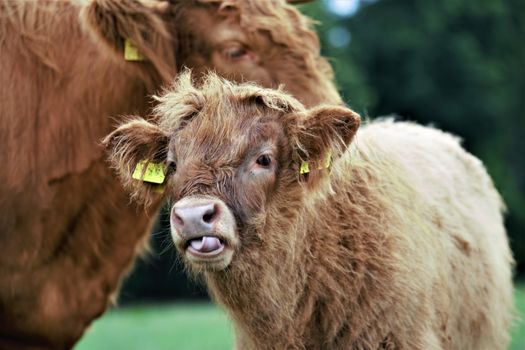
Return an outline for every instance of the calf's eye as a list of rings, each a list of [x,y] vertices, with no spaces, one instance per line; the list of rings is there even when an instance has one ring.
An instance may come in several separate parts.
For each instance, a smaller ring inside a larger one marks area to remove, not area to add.
[[[177,169],[177,165],[175,161],[168,161],[168,172],[173,173],[175,173]]]
[[[256,161],[257,164],[262,167],[269,167],[271,164],[271,158],[269,155],[265,154],[260,156],[259,156]]]

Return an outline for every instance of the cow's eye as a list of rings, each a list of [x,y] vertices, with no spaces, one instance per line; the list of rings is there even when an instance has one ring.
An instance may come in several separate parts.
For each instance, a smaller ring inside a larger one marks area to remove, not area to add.
[[[262,167],[269,167],[271,164],[271,158],[269,155],[265,154],[259,156],[256,161],[257,164]]]
[[[227,59],[236,60],[237,60],[248,57],[248,51],[246,48],[239,44],[235,43],[236,44],[231,44],[227,46],[222,49],[222,53]]]
[[[170,173],[175,173],[177,169],[177,165],[175,161],[169,161],[167,162],[168,170],[167,168],[169,174]]]

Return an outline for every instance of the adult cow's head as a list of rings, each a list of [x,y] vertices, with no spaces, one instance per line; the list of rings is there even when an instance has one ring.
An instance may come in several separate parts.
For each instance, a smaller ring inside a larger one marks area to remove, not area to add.
[[[107,0],[97,0],[83,10],[84,21],[100,41],[119,59],[123,59],[123,50],[127,40],[133,43],[146,60],[145,64],[152,64],[165,82],[170,82],[175,72],[185,67],[192,68],[197,78],[203,76],[210,69],[231,80],[238,81],[252,81],[267,87],[277,87],[282,83],[285,90],[310,107],[321,102],[340,103],[340,98],[332,81],[333,77],[331,68],[325,59],[321,57],[318,39],[311,27],[311,21],[284,0],[180,0],[166,1],[144,0],[139,2],[128,0],[119,2]]]
[[[160,103],[156,110],[158,121],[153,123],[139,118],[124,124],[106,138],[105,143],[110,150],[110,157],[125,183],[132,187],[139,198],[146,199],[153,194],[151,185],[130,178],[134,166],[145,157],[166,164],[165,194],[172,203],[171,216],[172,237],[177,248],[189,263],[190,267],[209,271],[222,270],[253,249],[267,249],[271,246],[289,245],[294,238],[268,235],[269,227],[284,227],[293,223],[299,212],[307,203],[309,197],[318,195],[321,181],[327,178],[327,156],[337,159],[350,143],[359,125],[359,116],[348,108],[326,105],[307,110],[294,98],[279,90],[271,90],[248,84],[238,85],[225,81],[213,74],[205,77],[202,88],[196,89],[191,83],[189,73],[183,73],[174,89],[159,98]],[[306,161],[310,172],[304,171]]]

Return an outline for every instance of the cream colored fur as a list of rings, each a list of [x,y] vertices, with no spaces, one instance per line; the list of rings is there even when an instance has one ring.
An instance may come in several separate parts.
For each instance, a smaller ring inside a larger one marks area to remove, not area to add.
[[[404,306],[409,303],[422,311],[422,317],[416,319],[424,333],[424,343],[417,344],[403,337],[396,337],[402,349],[506,349],[509,343],[508,330],[511,322],[512,298],[511,266],[513,262],[503,224],[502,213],[504,206],[482,163],[461,148],[458,138],[438,130],[405,122],[397,122],[389,119],[370,123],[359,131],[350,150],[333,168],[331,185],[336,197],[339,188],[351,188],[356,174],[370,179],[366,186],[389,205],[393,220],[385,230],[397,247],[391,252],[398,284],[388,287],[394,292],[391,319],[385,317],[402,335],[407,321],[413,317]],[[325,207],[316,203],[314,208]]]

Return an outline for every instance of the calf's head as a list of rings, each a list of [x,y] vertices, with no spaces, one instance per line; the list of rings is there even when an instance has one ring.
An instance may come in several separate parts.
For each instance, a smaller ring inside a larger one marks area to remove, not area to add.
[[[212,74],[207,76],[201,88],[192,87],[190,73],[183,73],[172,89],[160,97],[154,122],[136,118],[122,125],[103,141],[109,150],[111,160],[126,185],[130,187],[138,199],[147,201],[156,195],[154,186],[132,179],[130,175],[137,163],[145,159],[165,164],[164,195],[169,199],[171,207],[171,227],[173,240],[177,249],[193,269],[201,270],[222,270],[232,265],[248,252],[276,244],[275,232],[298,219],[301,208],[321,185],[329,173],[325,163],[328,153],[336,160],[348,146],[359,125],[359,116],[349,109],[338,106],[321,106],[308,110],[295,99],[279,90],[271,90],[248,84],[236,85]],[[303,173],[306,161],[311,172]],[[288,232],[279,232],[281,239]]]

